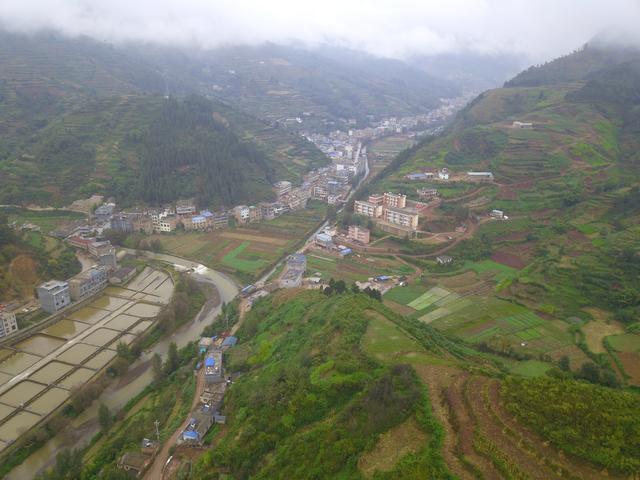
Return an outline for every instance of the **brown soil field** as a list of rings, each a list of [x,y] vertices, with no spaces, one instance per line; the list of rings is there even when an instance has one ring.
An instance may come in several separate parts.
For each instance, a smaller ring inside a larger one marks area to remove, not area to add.
[[[586,337],[585,341],[590,350],[595,353],[605,353],[606,351],[602,343],[603,340],[606,336],[624,333],[624,328],[620,323],[612,321],[609,313],[603,310],[596,308],[589,307],[582,309],[594,318],[581,328]]]
[[[218,235],[224,238],[238,239],[238,240],[269,244],[281,246],[285,246],[289,241],[289,240],[285,238],[281,238],[270,236],[266,236],[256,231],[255,234],[244,233],[228,232],[223,232]]]
[[[491,260],[496,262],[513,268],[520,269],[524,268],[528,263],[525,259],[520,256],[516,254],[507,252],[503,250],[498,250],[491,256]]]
[[[630,377],[629,382],[633,385],[640,386],[640,353],[634,352],[618,352],[617,355],[623,367],[626,374]]]

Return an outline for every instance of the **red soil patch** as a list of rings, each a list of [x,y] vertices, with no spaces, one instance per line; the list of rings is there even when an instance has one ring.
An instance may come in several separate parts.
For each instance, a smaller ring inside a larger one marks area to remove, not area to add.
[[[577,230],[573,229],[568,232],[567,237],[567,238],[573,242],[589,242],[589,238],[584,234]]]
[[[525,259],[518,255],[500,250],[498,250],[490,257],[493,261],[513,268],[520,269],[524,268],[528,263]]]
[[[633,385],[640,386],[640,354],[636,352],[619,352],[617,354],[623,366],[625,373],[630,377],[630,381]]]

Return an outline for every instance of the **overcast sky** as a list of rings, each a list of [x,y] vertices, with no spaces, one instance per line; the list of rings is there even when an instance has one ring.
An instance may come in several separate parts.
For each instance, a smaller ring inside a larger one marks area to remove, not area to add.
[[[222,44],[301,41],[311,45],[327,42],[364,50],[379,55],[401,57],[413,54],[426,54],[465,50],[524,53],[533,61],[540,61],[570,52],[604,29],[636,32],[640,30],[640,0],[329,0],[0,0],[0,24],[12,30],[29,31],[50,28],[72,35],[85,34],[108,42],[142,41],[210,47]]]

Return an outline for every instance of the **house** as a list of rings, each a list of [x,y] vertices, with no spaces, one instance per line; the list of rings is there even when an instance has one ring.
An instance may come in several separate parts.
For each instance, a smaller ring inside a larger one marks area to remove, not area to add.
[[[214,422],[214,416],[216,412],[212,406],[204,404],[191,413],[191,417],[187,426],[183,432],[180,438],[182,444],[197,446],[201,446],[204,437]]]
[[[106,287],[108,279],[107,276],[107,268],[104,266],[92,266],[92,267],[82,272],[71,278],[68,282],[70,295],[72,300],[77,301],[95,294],[99,292]]]
[[[54,313],[70,305],[71,301],[69,286],[67,282],[55,280],[46,282],[37,287],[37,295],[42,309],[50,313]]]
[[[440,265],[447,265],[452,263],[453,259],[451,256],[445,255],[441,255],[436,257],[436,262]]]
[[[429,188],[423,188],[421,189],[417,189],[417,193],[420,199],[425,200],[427,200],[435,197],[439,194],[437,189]]]
[[[241,289],[240,294],[243,297],[245,297],[249,295],[257,290],[257,288],[255,285],[251,284],[248,285]]]
[[[314,240],[316,245],[317,245],[324,248],[329,248],[329,249],[334,247],[333,238],[332,236],[325,233],[320,233],[316,235]]]
[[[426,180],[432,179],[434,176],[434,174],[429,172],[427,173],[414,173],[408,174],[404,177],[411,181]]]
[[[222,356],[222,351],[213,349],[209,352],[206,357],[204,362],[205,374],[205,381],[209,384],[218,383],[223,381]]]
[[[438,178],[441,180],[449,180],[449,172],[447,168],[443,168],[438,171]]]
[[[467,176],[470,180],[477,181],[493,181],[494,177],[492,172],[478,172],[470,171],[472,172],[467,172]]]
[[[244,205],[241,205],[234,207],[233,211],[236,221],[240,224],[244,224],[249,223],[250,215],[250,211],[248,206]]]
[[[370,241],[370,230],[356,225],[349,225],[348,231],[347,238],[367,245]]]
[[[504,219],[505,217],[504,212],[500,210],[494,209],[489,214],[490,217],[498,219]]]
[[[0,338],[7,336],[17,331],[18,327],[15,313],[14,309],[12,305],[0,304]]]
[[[207,352],[211,347],[213,344],[214,338],[212,337],[202,337],[198,343],[198,346],[199,354],[203,354]]]
[[[167,233],[175,230],[178,224],[179,220],[175,215],[164,212],[164,213],[152,216],[153,224],[153,230],[157,232]]]
[[[220,347],[224,350],[228,349],[236,345],[238,340],[237,337],[233,336],[227,336],[223,341]]]
[[[121,231],[127,233],[134,233],[134,227],[133,222],[131,217],[127,215],[121,214],[112,215],[110,222],[110,228],[114,230]]]
[[[121,267],[121,268],[113,272],[109,276],[109,283],[117,285],[121,285],[125,283],[131,279],[135,275],[136,271],[135,267]]]
[[[97,222],[102,223],[108,221],[113,214],[115,207],[115,203],[106,203],[96,208],[93,214]]]
[[[159,450],[159,444],[156,442],[145,438],[142,442],[141,447],[139,452],[125,452],[120,458],[117,463],[118,468],[134,474],[137,479],[142,476],[151,464]]]
[[[515,121],[512,124],[512,128],[523,129],[529,129],[533,128],[533,123],[529,122],[525,122]]]
[[[285,270],[280,279],[280,284],[281,288],[293,288],[300,287],[302,283],[302,278],[306,270],[306,256],[302,254],[295,254],[290,256],[287,262]]]

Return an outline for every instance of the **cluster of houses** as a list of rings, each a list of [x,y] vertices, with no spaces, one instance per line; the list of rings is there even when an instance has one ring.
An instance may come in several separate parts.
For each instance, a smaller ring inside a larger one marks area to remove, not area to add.
[[[453,174],[445,167],[434,172],[430,171],[422,172],[416,172],[405,175],[405,178],[410,181],[457,181],[480,182],[491,182],[494,180],[494,176],[492,172],[484,171],[469,171],[464,174]]]
[[[381,230],[397,235],[406,236],[413,236],[418,228],[420,214],[420,210],[426,206],[417,202],[413,202],[413,207],[407,206],[407,200],[406,195],[396,193],[386,192],[382,194],[371,194],[366,201],[354,201],[354,212],[359,215],[371,218]]]

